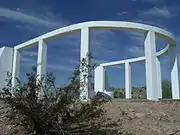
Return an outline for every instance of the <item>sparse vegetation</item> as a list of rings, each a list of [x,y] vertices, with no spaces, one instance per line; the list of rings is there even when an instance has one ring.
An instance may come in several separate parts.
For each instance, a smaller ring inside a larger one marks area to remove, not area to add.
[[[139,88],[135,87],[133,87],[132,90],[132,98],[135,99],[145,99],[146,97],[146,88],[144,87]],[[114,98],[125,98],[125,89],[123,88],[116,88],[112,89],[114,90]]]
[[[125,89],[117,88],[112,88],[114,92],[114,98],[125,98]]]
[[[8,118],[13,126],[13,128],[18,127],[22,127],[26,134],[33,135],[74,135],[106,134],[112,133],[117,134],[115,130],[110,129],[106,126],[104,122],[106,119],[105,115],[105,111],[103,108],[103,103],[105,102],[99,100],[83,101],[79,98],[81,92],[80,87],[84,85],[83,83],[79,83],[80,79],[79,75],[81,69],[85,74],[83,78],[90,77],[86,75],[87,70],[86,69],[87,65],[91,70],[95,67],[86,64],[86,59],[83,59],[79,68],[76,69],[72,77],[69,85],[60,88],[56,88],[54,83],[55,77],[52,73],[45,76],[41,76],[42,81],[37,81],[39,77],[36,74],[36,68],[33,68],[32,72],[26,74],[28,81],[27,83],[23,84],[17,79],[18,83],[17,86],[12,89],[11,84],[11,78],[8,80],[9,82],[7,86],[1,92],[2,101],[11,108],[11,112]],[[39,92],[43,92],[43,96],[39,98]],[[17,130],[11,134],[21,134]]]
[[[130,108],[123,109],[123,102],[119,108],[116,118],[112,121],[106,111],[112,109],[106,109],[110,107],[111,103],[107,106],[104,101],[98,100],[84,101],[80,100],[80,93],[82,92],[82,88],[80,91],[80,87],[85,85],[83,79],[80,84],[80,70],[84,72],[84,79],[91,76],[86,74],[87,72],[87,66],[89,66],[92,72],[95,66],[88,65],[85,58],[83,59],[79,67],[76,68],[71,79],[69,84],[65,86],[59,88],[55,87],[55,76],[51,73],[49,73],[45,76],[40,77],[36,75],[36,68],[33,68],[31,72],[26,74],[28,81],[23,84],[17,79],[18,85],[12,89],[11,82],[11,78],[8,79],[7,87],[1,90],[0,94],[1,96],[1,102],[9,108],[5,113],[9,123],[12,125],[11,130],[12,130],[11,134],[32,135],[91,135],[98,134],[107,135],[111,134],[118,135],[116,134],[132,135],[131,128],[128,127],[129,131],[128,131],[122,126],[122,122],[126,122],[131,123],[130,121],[143,118],[146,114],[136,112],[134,109]],[[146,91],[145,87],[141,88],[132,88],[132,97],[137,99],[146,98]],[[171,86],[170,82],[166,80],[162,82],[163,94],[163,98],[171,98]],[[125,98],[125,93],[124,89],[115,89],[114,92],[115,98]],[[158,114],[158,118],[162,121],[164,114]],[[4,127],[3,132],[6,132],[11,129]],[[39,92],[42,92],[42,97],[39,97]],[[116,103],[113,101],[112,107]],[[151,114],[147,114],[148,117]],[[42,78],[39,80],[37,79]]]
[[[162,83],[162,94],[163,98],[172,98],[171,82],[168,80],[163,80]],[[132,98],[137,99],[146,99],[146,88],[144,87],[139,88],[133,87],[132,90]],[[117,98],[125,98],[125,89],[123,88],[112,88],[114,91],[114,97]]]

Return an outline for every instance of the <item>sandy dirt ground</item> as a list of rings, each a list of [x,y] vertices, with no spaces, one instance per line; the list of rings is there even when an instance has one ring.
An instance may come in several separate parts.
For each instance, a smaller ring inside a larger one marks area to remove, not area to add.
[[[105,107],[108,116],[119,124],[118,126],[123,126],[124,130],[134,135],[180,135],[180,101],[171,101],[165,100],[157,102],[153,102],[144,100],[141,101],[137,100],[128,100],[130,101],[124,100],[113,100],[113,101],[106,104]]]
[[[117,123],[111,128],[117,128],[115,129],[120,130],[119,134],[130,135],[180,135],[180,101],[170,101],[166,100],[164,101],[154,102],[143,100],[142,101],[138,100],[129,100],[117,99],[105,104],[104,108],[106,109],[109,120],[113,121]],[[9,126],[5,121],[5,119],[3,113],[4,112],[8,110],[3,108],[2,104],[0,104],[0,135],[8,135],[9,131],[11,131],[11,126]]]

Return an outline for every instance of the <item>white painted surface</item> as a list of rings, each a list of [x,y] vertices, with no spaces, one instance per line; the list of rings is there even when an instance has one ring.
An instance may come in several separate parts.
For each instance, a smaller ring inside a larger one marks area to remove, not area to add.
[[[1,47],[0,50],[0,56],[1,56],[3,51],[5,47]]]
[[[19,80],[20,70],[20,59],[21,55],[20,57],[20,51],[15,49],[14,50],[13,61],[12,76],[12,87],[16,86],[17,82],[16,78],[17,79],[18,78]]]
[[[141,57],[129,59],[119,61],[115,61],[106,63],[101,63],[100,65],[105,67],[110,66],[112,66],[124,64],[127,62],[132,63],[143,61],[145,61],[145,56],[144,56],[142,57]],[[165,54],[168,50],[169,49],[169,45],[168,44],[165,48],[156,53],[156,56],[161,56]]]
[[[99,92],[103,92],[105,89],[105,72],[104,67],[100,66],[99,66],[95,68],[95,72],[94,83],[94,88],[96,94],[99,90]]]
[[[41,78],[41,77],[46,75],[46,71],[47,57],[47,47],[46,43],[42,40],[39,41],[38,50],[37,65],[37,74],[39,77],[40,80]]]
[[[132,93],[131,77],[131,67],[130,63],[126,62],[125,65],[125,98],[127,99],[131,99],[132,97],[131,93]]]
[[[114,92],[112,91],[104,91],[104,93],[108,95],[113,99],[114,97]]]
[[[172,97],[174,99],[180,99],[179,79],[179,74],[178,65],[178,61],[176,53],[177,49],[176,51],[176,47],[170,47],[169,51],[170,59],[170,63],[171,77]]]
[[[42,85],[44,85],[44,81],[46,80],[44,80],[46,76],[47,59],[47,46],[44,40],[40,40],[38,46],[38,50],[37,65],[37,77],[38,75],[37,79],[37,83],[38,81],[42,83]],[[38,94],[38,95],[39,98],[43,97],[44,93],[42,88]]]
[[[158,90],[158,98],[161,99],[162,99],[162,80],[161,71],[161,67],[160,60],[156,57],[157,71],[157,76]]]
[[[7,75],[8,71],[10,73],[12,72],[12,68],[13,54],[13,48],[7,47],[2,47],[4,48],[0,48],[0,89],[5,87],[7,83],[5,80],[7,79]]]
[[[90,65],[90,60],[88,56],[90,52],[90,32],[88,27],[84,28],[82,28],[81,31],[81,39],[80,54],[80,60],[83,61],[81,60],[86,59],[86,63]],[[80,88],[82,92],[81,93],[81,99],[88,99],[90,96],[91,91],[90,86],[90,78],[88,77],[90,72],[89,68],[88,67],[84,67],[87,72],[81,72],[80,75],[80,84],[82,84],[84,85],[80,87],[82,88]],[[86,75],[85,79],[84,76],[84,75]]]
[[[157,76],[157,72],[156,55],[156,50],[155,37],[155,33],[151,31],[149,31],[146,36],[145,43],[144,42],[145,48],[145,54],[146,60],[145,64],[146,68],[146,84],[147,90],[146,88],[147,92],[147,99],[152,100],[156,100],[157,102],[158,98],[158,89]]]
[[[21,44],[16,46],[15,49],[23,49],[31,47],[38,43],[40,39],[53,39],[62,35],[67,34],[74,31],[80,30],[81,28],[85,28],[90,27],[88,28],[105,29],[115,29],[137,31],[145,32],[149,31],[153,31],[158,35],[156,36],[162,37],[169,41],[175,42],[175,39],[173,35],[167,31],[160,28],[159,28],[152,26],[139,23],[128,22],[118,21],[91,21],[89,22],[85,22],[72,25],[58,29],[55,30],[47,33],[38,37]]]
[[[103,66],[99,66],[95,68],[94,86],[95,94],[98,92],[102,92],[108,95],[112,98],[114,98],[114,92],[109,90],[108,78],[107,73],[104,67]]]

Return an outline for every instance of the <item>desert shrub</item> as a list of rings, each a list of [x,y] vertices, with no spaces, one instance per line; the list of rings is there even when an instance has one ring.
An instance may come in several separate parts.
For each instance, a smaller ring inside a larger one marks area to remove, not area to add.
[[[132,89],[132,98],[135,99],[145,99],[146,97],[146,89],[143,87],[135,88],[134,86]],[[125,98],[125,89],[117,88],[115,88],[114,91],[114,98]]]
[[[45,76],[40,76],[43,81],[39,81],[39,76],[36,75],[36,67],[31,72],[26,74],[28,80],[27,83],[21,83],[17,78],[17,85],[12,90],[11,82],[11,78],[7,80],[9,81],[6,87],[1,90],[0,94],[3,101],[11,108],[11,112],[9,117],[8,117],[14,127],[20,126],[23,127],[27,134],[36,135],[72,135],[81,134],[85,135],[90,134],[104,134],[111,133],[111,130],[108,130],[109,127],[103,128],[104,122],[106,118],[105,116],[105,112],[103,108],[103,102],[99,100],[83,101],[79,99],[81,91],[79,87],[84,85],[83,81],[79,84],[80,78],[80,70],[86,73],[87,66],[93,69],[94,67],[87,64],[86,58],[83,60],[78,68],[76,68],[69,84],[60,88],[56,88],[54,83],[55,81],[55,76],[51,73],[49,73]],[[84,80],[89,76],[85,74],[84,76]],[[41,96],[38,94],[41,93]]]
[[[113,89],[114,91],[114,98],[125,98],[125,90],[124,89],[117,88]]]
[[[146,88],[144,87],[136,87],[138,88],[134,87],[132,89],[132,98],[135,99],[146,99],[147,98],[146,95]]]

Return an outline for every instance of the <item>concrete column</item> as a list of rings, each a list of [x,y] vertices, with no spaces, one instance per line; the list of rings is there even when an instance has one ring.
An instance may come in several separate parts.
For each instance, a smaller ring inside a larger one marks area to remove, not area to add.
[[[105,72],[104,67],[100,66],[98,66],[97,68],[96,66],[95,72],[94,83],[95,81],[94,88],[96,94],[99,90],[99,92],[104,92],[105,88]]]
[[[9,79],[9,76],[7,76],[7,73],[12,73],[13,63],[13,56],[14,48],[7,47],[4,47],[0,48],[0,89],[5,88],[3,87],[7,86],[7,82],[8,83],[6,79]],[[10,77],[12,77],[11,75]]]
[[[46,71],[47,57],[47,47],[46,43],[42,40],[40,40],[38,46],[38,51],[37,66],[37,77],[38,75],[37,79],[39,80],[36,80],[42,82],[43,85],[44,81],[44,77],[46,76]],[[39,96],[42,96],[43,95],[43,91],[42,90],[39,94]]]
[[[20,57],[20,51],[15,49],[14,48],[13,61],[12,76],[12,87],[16,86],[17,84],[17,77],[19,80],[20,70],[20,59],[21,55]]]
[[[170,63],[171,77],[171,82],[172,94],[172,98],[175,99],[180,99],[179,83],[179,78],[178,65],[178,61],[176,51],[176,46],[171,46],[169,50],[170,59]]]
[[[46,70],[47,58],[47,47],[46,43],[42,40],[40,40],[38,46],[38,51],[37,66],[37,75],[39,76],[39,79],[42,79],[40,77],[43,76],[47,75],[46,74]]]
[[[85,58],[88,65],[89,64],[90,66],[90,59],[87,57],[90,52],[90,32],[89,28],[85,27],[87,28],[82,28],[81,31],[81,39],[80,54],[80,60],[82,61],[83,58]],[[90,96],[89,92],[90,94],[91,92],[89,91],[92,91],[88,88],[90,88],[90,80],[88,76],[89,76],[89,73],[90,71],[88,67],[84,67],[86,70],[86,72],[81,72],[80,75],[80,87],[81,93],[80,98],[83,99],[88,99]]]
[[[155,32],[149,31],[146,36],[145,41],[145,57],[146,61],[145,59],[146,71],[146,79],[147,95],[147,99],[152,100],[153,100],[157,101],[158,99],[158,89],[157,76],[157,72],[156,55],[156,51],[155,36]]]
[[[161,99],[162,99],[162,83],[161,70],[161,66],[160,61],[157,57],[156,59],[157,69],[157,76],[158,90],[158,98]]]
[[[125,98],[127,99],[131,99],[132,97],[131,93],[132,91],[131,78],[131,66],[129,62],[126,62],[125,65]]]

